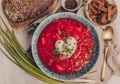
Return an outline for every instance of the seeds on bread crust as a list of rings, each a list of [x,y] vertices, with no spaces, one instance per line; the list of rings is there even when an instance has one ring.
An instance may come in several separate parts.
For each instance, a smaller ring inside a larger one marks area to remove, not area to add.
[[[24,22],[25,21],[36,17],[50,6],[54,1],[55,0],[9,0],[9,2],[6,1],[5,3],[4,10],[7,17],[13,22]]]

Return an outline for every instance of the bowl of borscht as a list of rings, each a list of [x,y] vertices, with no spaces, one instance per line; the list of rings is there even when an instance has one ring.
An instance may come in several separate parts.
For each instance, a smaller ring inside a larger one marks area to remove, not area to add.
[[[40,23],[40,24],[36,29],[33,35],[32,42],[32,51],[33,57],[37,65],[45,74],[54,79],[61,80],[69,80],[77,78],[82,76],[91,70],[94,65],[96,62],[99,55],[99,41],[97,33],[95,30],[93,25],[87,20],[73,13],[65,12],[61,13],[54,14],[48,17]]]

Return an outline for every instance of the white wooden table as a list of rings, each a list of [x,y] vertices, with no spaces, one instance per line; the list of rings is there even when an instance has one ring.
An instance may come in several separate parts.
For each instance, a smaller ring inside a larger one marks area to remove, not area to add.
[[[43,82],[32,77],[28,74],[22,70],[10,61],[0,52],[0,84],[46,84],[44,83]],[[119,29],[120,25],[120,10],[119,10],[117,19],[116,20],[114,23],[115,25],[115,36],[117,36],[119,41],[119,43],[116,44],[119,46],[120,46],[120,28]],[[109,84],[114,84],[112,83],[119,84],[120,84],[120,77],[113,76],[108,83]],[[31,38],[23,41],[21,41],[22,45],[30,46],[28,44],[29,41],[30,43]],[[115,0],[117,3],[118,9],[120,9],[120,5],[118,4],[120,4],[120,0]],[[25,34],[24,37],[20,37],[18,34],[18,37],[26,39],[27,38],[29,37]],[[1,11],[0,14],[1,16]]]

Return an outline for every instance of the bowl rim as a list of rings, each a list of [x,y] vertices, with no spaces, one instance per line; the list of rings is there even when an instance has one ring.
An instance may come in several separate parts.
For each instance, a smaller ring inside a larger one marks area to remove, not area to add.
[[[87,13],[88,8],[88,4],[92,1],[90,0],[88,0],[86,4],[85,10],[85,14],[88,19],[89,20],[93,23],[101,26],[109,25],[113,23],[116,19],[118,15],[118,9],[117,7],[117,12],[114,16],[111,22],[106,24],[100,24],[96,22],[92,21],[92,19],[90,17],[88,11]],[[114,0],[112,0],[113,4],[117,6],[117,5]]]
[[[95,29],[94,28],[94,27],[89,21],[84,18],[81,18],[83,17],[77,15],[73,13],[65,12],[60,13],[54,14],[48,17],[44,20],[41,22],[41,23],[36,29],[33,35],[32,42],[32,51],[33,57],[35,61],[35,62],[37,65],[45,74],[54,79],[62,81],[75,79],[85,74],[92,69],[96,62],[99,56],[99,53],[100,49],[98,35]],[[94,48],[94,52],[92,57],[90,63],[88,63],[86,67],[79,71],[74,74],[66,75],[58,74],[51,71],[46,67],[45,66],[41,61],[40,62],[39,56],[37,52],[37,44],[39,36],[42,31],[46,25],[57,19],[59,19],[60,18],[70,18],[75,19],[81,22],[85,25],[87,26],[87,27],[92,33],[94,40],[94,45],[95,43]]]

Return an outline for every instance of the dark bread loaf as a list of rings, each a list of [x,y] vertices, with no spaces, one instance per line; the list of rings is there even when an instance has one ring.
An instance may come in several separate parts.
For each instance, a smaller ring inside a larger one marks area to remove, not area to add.
[[[18,29],[27,25],[41,17],[49,13],[54,10],[57,4],[58,0],[2,0],[2,7],[5,14],[8,20],[8,21],[12,27],[12,28],[17,29]]]

